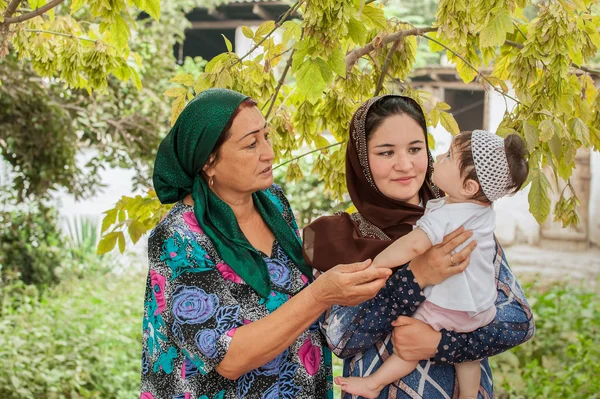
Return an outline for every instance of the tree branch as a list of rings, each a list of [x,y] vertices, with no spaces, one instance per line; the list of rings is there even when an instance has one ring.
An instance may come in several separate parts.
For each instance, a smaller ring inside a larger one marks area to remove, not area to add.
[[[414,28],[406,30],[402,30],[388,35],[381,38],[381,46],[385,46],[389,43],[399,41],[408,36],[423,36],[425,33],[437,31],[437,28],[431,27],[427,27],[423,28]],[[370,53],[376,49],[375,41],[373,41],[361,48],[351,51],[346,57],[347,70],[363,56]]]
[[[21,1],[22,0],[12,0],[7,7],[4,14],[4,20],[5,20],[2,24],[4,25],[8,25],[6,22],[7,19],[11,17],[16,11]]]
[[[300,155],[282,163],[273,168],[273,170],[274,170],[287,164],[297,160],[310,154],[315,152],[320,151],[336,146],[340,145],[345,143],[345,139],[344,141],[334,143],[327,146],[316,149]]]
[[[12,0],[8,5],[3,16],[4,21],[0,25],[0,38],[1,42],[0,47],[0,58],[4,57],[8,54],[9,42],[9,25],[6,21],[6,19],[11,17],[17,9],[21,1],[22,0]]]
[[[600,70],[591,69],[591,68],[584,66],[578,66],[578,65],[574,63],[570,64],[575,68],[581,70],[590,74],[595,75],[600,77]]]
[[[41,15],[47,11],[57,6],[66,0],[54,0],[45,5],[31,12],[15,17],[9,18],[5,18],[4,25],[8,25],[25,21]]]
[[[279,80],[272,99],[267,112],[265,115],[265,120],[268,120],[268,118],[272,110],[277,98],[278,93],[284,82],[286,76],[292,64],[294,54],[296,50],[295,48],[290,55],[287,62],[283,72]]]
[[[97,41],[92,39],[80,37],[70,34],[60,32],[43,30],[39,29],[25,29],[26,32],[39,33],[51,34],[54,35],[67,37],[80,40],[87,41],[94,43],[98,42]]]
[[[394,53],[398,48],[400,45],[401,41],[396,41],[391,47],[387,55],[383,66],[381,70],[381,74],[378,81],[374,95],[375,96],[377,96],[381,90],[383,86],[389,65]]]
[[[528,39],[526,35],[524,33],[519,27],[517,23],[513,17],[513,24],[514,26],[519,32],[523,37],[526,41]]]
[[[283,14],[276,24],[274,28],[262,39],[256,44],[243,56],[234,62],[231,66],[232,67],[241,62],[253,52],[265,41],[283,24],[287,18],[297,10],[304,1],[305,0],[299,0],[284,14]]]

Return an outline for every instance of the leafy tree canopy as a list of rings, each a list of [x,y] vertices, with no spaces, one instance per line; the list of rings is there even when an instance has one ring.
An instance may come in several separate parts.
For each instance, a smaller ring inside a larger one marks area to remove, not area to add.
[[[263,53],[257,56],[235,54],[226,40],[227,51],[210,60],[202,71],[173,74],[172,85],[163,93],[171,99],[171,124],[194,94],[211,87],[225,87],[243,91],[257,100],[273,128],[277,162],[288,161],[287,177],[290,182],[299,181],[304,175],[295,156],[307,147],[317,157],[311,173],[322,177],[327,192],[340,197],[344,192],[344,154],[350,117],[359,104],[374,94],[400,92],[413,97],[427,110],[428,123],[434,126],[440,123],[454,135],[460,131],[446,103],[433,103],[426,93],[411,88],[409,76],[414,67],[420,43],[427,43],[433,52],[445,52],[464,82],[474,81],[515,101],[516,109],[506,113],[497,134],[519,133],[525,139],[530,153],[529,200],[531,213],[541,223],[549,216],[551,205],[551,185],[541,168],[550,166],[556,180],[562,179],[569,184],[578,148],[600,148],[600,96],[592,78],[600,72],[587,66],[600,47],[600,20],[598,6],[594,0],[442,0],[438,2],[433,21],[402,20],[385,10],[385,5],[369,0],[298,0],[278,21],[266,21],[255,31],[244,27],[243,32]],[[110,77],[132,82],[140,89],[145,59],[132,49],[135,35],[133,27],[141,24],[133,10],[142,10],[155,19],[159,16],[158,2],[154,0],[111,1],[54,0],[46,4],[44,0],[25,2],[0,0],[2,54],[11,53],[21,60],[28,60],[36,75],[59,78],[73,89],[108,90]],[[109,212],[105,225],[109,234],[121,232],[138,222],[135,237],[152,225],[165,208],[141,202],[156,200],[151,194],[146,198],[128,199]],[[579,199],[568,184],[554,210],[555,217],[566,225],[578,223],[575,207]],[[288,19],[296,11],[303,15],[301,20]],[[488,74],[479,72],[490,65],[494,70]],[[119,116],[123,108],[116,109],[112,115]],[[139,135],[132,130],[130,140]],[[48,113],[59,111],[45,107]]]
[[[168,98],[161,95],[171,84],[167,81],[180,70],[173,55],[173,45],[183,39],[184,30],[189,24],[184,14],[200,4],[199,0],[185,0],[163,4],[159,23],[144,10],[150,6],[146,1],[138,8],[127,4],[120,14],[135,31],[128,31],[122,52],[113,52],[116,45],[110,44],[112,61],[127,68],[106,70],[94,80],[99,85],[91,85],[87,75],[98,69],[95,64],[99,58],[89,64],[78,63],[98,51],[90,44],[102,42],[109,46],[110,29],[92,43],[87,31],[69,36],[63,34],[74,26],[97,26],[104,18],[94,17],[92,1],[81,5],[65,2],[54,2],[54,7],[42,13],[42,3],[20,2],[13,16],[29,19],[0,26],[7,55],[0,59],[0,155],[11,165],[14,178],[9,189],[17,200],[46,197],[52,190],[63,187],[78,197],[91,195],[100,188],[98,171],[107,165],[134,168],[137,172],[136,185],[147,186],[150,165],[162,134],[168,129],[169,119]],[[95,150],[92,157],[87,156],[84,166],[76,164],[75,156],[80,148]],[[65,63],[83,79],[72,82],[60,66]],[[22,50],[18,44],[20,35],[26,35],[31,39]],[[188,64],[185,70],[200,72],[202,63]],[[31,32],[35,25],[48,25],[44,32]],[[0,15],[10,22],[0,0]],[[77,56],[70,54],[76,47],[79,52]]]

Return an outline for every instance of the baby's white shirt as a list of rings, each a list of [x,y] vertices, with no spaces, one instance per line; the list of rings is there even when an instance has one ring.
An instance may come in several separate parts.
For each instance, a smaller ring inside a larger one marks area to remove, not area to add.
[[[449,278],[439,284],[425,287],[423,291],[427,300],[443,308],[460,311],[466,311],[472,316],[488,309],[493,306],[497,296],[494,263],[495,243],[493,234],[495,229],[495,213],[492,206],[483,206],[468,202],[462,203],[448,203],[442,198],[428,201],[424,216],[416,223],[416,227],[421,228],[427,235],[434,246],[443,241],[444,236],[454,231],[462,225],[467,230],[473,230],[473,236],[454,250],[456,254],[474,239],[478,244],[471,254],[470,263],[465,271]]]

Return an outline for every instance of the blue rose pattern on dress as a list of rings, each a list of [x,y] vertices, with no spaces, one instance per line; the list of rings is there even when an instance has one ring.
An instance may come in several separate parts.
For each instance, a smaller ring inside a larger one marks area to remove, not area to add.
[[[219,300],[216,294],[207,294],[202,288],[186,286],[178,286],[173,293],[173,299],[172,312],[177,321],[183,324],[199,324],[208,320],[214,313],[216,308],[219,304]]]
[[[283,287],[288,288],[290,284],[290,271],[286,265],[281,261],[277,259],[266,258],[266,262],[269,274],[272,282]]]
[[[210,358],[212,358],[217,354],[216,342],[220,334],[215,330],[211,329],[202,330],[197,333],[195,337],[195,341],[200,351]]]

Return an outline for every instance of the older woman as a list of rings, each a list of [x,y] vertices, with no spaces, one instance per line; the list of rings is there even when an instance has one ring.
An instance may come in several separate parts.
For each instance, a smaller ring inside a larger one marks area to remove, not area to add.
[[[373,297],[383,285],[391,272],[369,268],[369,262],[338,266],[312,282],[312,270],[303,261],[298,231],[289,205],[280,188],[274,185],[271,168],[274,156],[269,139],[269,129],[254,101],[235,91],[214,88],[201,93],[187,105],[158,149],[153,180],[160,202],[176,204],[149,236],[149,266],[144,309],[141,397],[145,399],[284,398],[323,398],[331,396],[331,356],[314,321],[332,304],[354,305]]]
[[[378,399],[405,398],[457,398],[458,392],[453,364],[486,358],[520,344],[532,337],[534,330],[532,314],[520,288],[508,266],[501,247],[497,244],[495,259],[497,282],[496,317],[492,323],[471,333],[464,334],[443,330],[437,332],[427,325],[409,317],[425,299],[421,291],[425,286],[443,281],[449,274],[423,275],[422,270],[435,270],[443,265],[460,272],[467,266],[469,254],[477,243],[463,244],[470,234],[459,230],[450,235],[440,244],[395,272],[375,298],[354,307],[334,306],[325,319],[322,326],[331,349],[344,360],[344,376],[366,376],[378,369],[393,351],[406,360],[422,360],[415,371],[380,391]],[[305,228],[305,257],[314,268],[325,270],[340,262],[354,262],[374,257],[395,240],[411,231],[415,223],[423,214],[426,202],[441,195],[431,181],[432,159],[427,143],[425,116],[417,102],[407,97],[389,95],[371,99],[359,108],[352,119],[346,160],[348,192],[358,212],[320,218]],[[493,381],[488,362],[483,360],[479,396],[483,398],[493,397]]]

